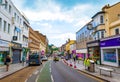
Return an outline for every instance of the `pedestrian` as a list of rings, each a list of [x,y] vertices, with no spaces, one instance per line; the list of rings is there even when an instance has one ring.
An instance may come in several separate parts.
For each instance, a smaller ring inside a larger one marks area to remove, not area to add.
[[[11,62],[11,59],[8,54],[5,59],[6,71],[10,70],[9,69],[9,66]]]
[[[22,59],[22,64],[24,67],[25,60],[25,56],[23,56]]]
[[[76,55],[77,54],[73,53],[73,57],[74,63],[76,60]]]

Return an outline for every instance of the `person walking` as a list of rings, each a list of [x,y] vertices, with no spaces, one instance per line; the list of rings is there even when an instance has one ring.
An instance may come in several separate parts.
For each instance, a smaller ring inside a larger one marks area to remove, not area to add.
[[[75,63],[76,61],[76,55],[77,54],[73,53],[73,59]]]
[[[9,66],[11,62],[11,59],[8,54],[5,59],[6,71],[10,70],[9,69]]]
[[[22,59],[22,64],[24,67],[25,60],[25,56],[23,56]]]

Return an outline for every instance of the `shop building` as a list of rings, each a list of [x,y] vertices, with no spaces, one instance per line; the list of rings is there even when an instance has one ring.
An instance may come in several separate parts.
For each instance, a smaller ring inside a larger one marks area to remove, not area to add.
[[[99,11],[101,12],[97,12],[92,18],[92,21],[88,24],[87,29],[92,31],[91,36],[92,34],[93,40],[88,42],[87,41],[87,45],[88,57],[93,60],[94,60],[96,64],[101,64],[101,60],[100,49],[100,39],[104,38],[105,36],[105,26],[104,19],[105,17],[104,16],[105,12],[103,11]]]
[[[101,63],[107,65],[119,67],[120,65],[120,35],[118,35],[110,37],[100,40],[101,55]]]
[[[13,33],[13,29],[11,21],[12,20],[13,12],[13,5],[11,1],[9,0],[2,0],[0,3],[0,65],[4,64],[4,58],[8,55],[10,55],[11,57],[10,50],[11,44],[10,46],[11,42]],[[2,4],[6,4],[7,5],[2,5]]]
[[[92,31],[93,30],[89,30],[88,31],[87,26],[91,21],[84,26],[77,32],[76,33],[76,54],[80,56],[81,59],[84,59],[88,57],[87,51],[87,47],[86,43],[93,40]]]
[[[101,64],[101,59],[100,46],[100,40],[96,40],[94,41],[88,42],[87,44],[88,58],[89,58],[95,61],[96,64]]]
[[[21,13],[14,5],[11,0],[1,0],[0,7],[0,40],[2,44],[0,44],[2,53],[5,51],[5,52],[8,51],[4,56],[2,54],[1,57],[4,57],[4,58],[1,59],[3,60],[5,57],[6,55],[10,55],[10,56],[12,59],[13,63],[19,63],[21,61],[22,53],[22,45],[24,45],[23,38],[24,37],[26,38],[28,34],[28,32],[25,32],[24,27],[25,27],[24,24],[26,21]],[[28,42],[27,40],[26,44]]]
[[[22,59],[23,58],[28,59],[29,51],[28,45],[29,41],[28,42],[29,32],[29,28],[30,24],[27,18],[24,14],[22,14],[23,22],[22,35],[22,54],[21,61]]]

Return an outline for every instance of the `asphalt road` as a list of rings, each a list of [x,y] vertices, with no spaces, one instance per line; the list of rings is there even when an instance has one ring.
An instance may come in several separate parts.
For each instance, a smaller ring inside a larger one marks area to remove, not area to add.
[[[105,82],[99,79],[94,77],[93,79],[91,76],[90,76],[80,72],[72,68],[71,68],[64,64],[60,61],[56,63],[52,61],[51,63],[51,67],[52,75],[54,82]]]

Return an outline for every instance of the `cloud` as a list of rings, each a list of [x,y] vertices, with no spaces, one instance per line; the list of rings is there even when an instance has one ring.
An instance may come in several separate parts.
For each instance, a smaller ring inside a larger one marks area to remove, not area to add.
[[[30,22],[32,26],[35,30],[39,30],[41,33],[46,34],[50,41],[51,42],[55,42],[52,40],[60,41],[60,43],[67,41],[65,40],[69,38],[71,39],[75,39],[76,38],[74,33],[73,32],[69,32],[69,28],[70,29],[74,29],[78,28],[79,26],[79,30],[84,24],[85,24],[90,20],[90,16],[87,14],[89,10],[92,10],[93,8],[93,6],[89,4],[81,4],[71,7],[72,8],[68,10],[64,10],[60,5],[53,2],[53,0],[36,0],[36,3],[33,4],[35,4],[35,8],[33,8],[33,9],[26,6],[25,5],[25,0],[12,0],[17,7],[18,9],[22,10],[30,21]],[[66,22],[67,24],[72,25],[70,26],[74,28],[65,27],[61,27],[64,29],[59,29],[54,26],[55,23],[56,25],[56,21],[60,21],[64,23]],[[53,23],[49,22],[51,21],[55,22]],[[55,43],[57,44],[55,45],[61,45],[59,44]],[[64,33],[63,30],[66,30]],[[45,22],[42,21],[47,21]],[[68,32],[66,32],[67,30]],[[78,29],[76,30],[77,31]]]
[[[57,34],[57,36],[49,37],[52,39],[53,39],[66,40],[69,38],[72,40],[75,40],[75,37],[76,35],[72,33],[64,33],[62,34]]]

